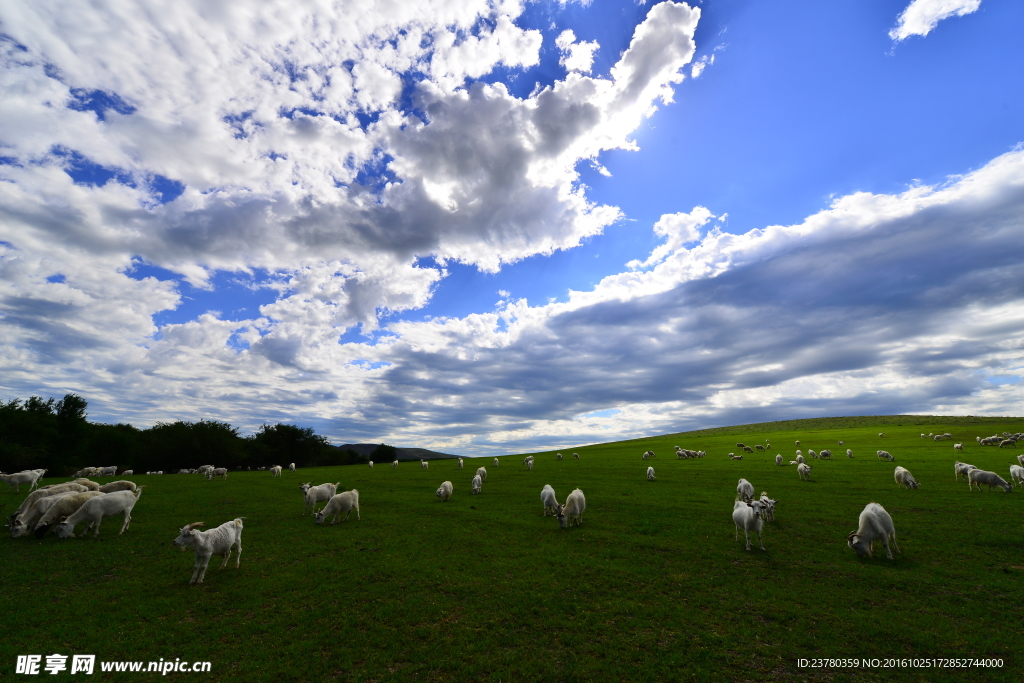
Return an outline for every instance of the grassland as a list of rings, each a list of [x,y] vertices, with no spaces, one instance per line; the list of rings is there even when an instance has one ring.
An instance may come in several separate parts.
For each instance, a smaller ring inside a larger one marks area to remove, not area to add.
[[[527,472],[518,456],[472,461],[460,472],[455,461],[436,461],[426,472],[415,465],[307,469],[275,479],[266,473],[231,473],[225,482],[175,475],[134,477],[146,486],[127,534],[118,538],[119,517],[105,522],[99,539],[2,539],[4,645],[0,673],[14,680],[16,654],[96,654],[99,660],[209,660],[212,674],[168,674],[168,680],[299,681],[744,681],[1021,680],[1024,639],[1024,495],[973,491],[953,480],[952,464],[957,458],[1008,477],[1008,466],[1019,451],[979,447],[974,436],[1024,431],[1024,419],[934,418],[899,416],[768,423],[577,448],[580,461],[538,452],[535,471]],[[196,521],[218,524],[245,515],[241,568],[220,570],[215,558],[202,586],[189,586],[193,557],[170,546],[179,526]],[[945,657],[1002,658],[1004,668],[966,671],[798,668],[797,659],[840,658]],[[779,500],[776,519],[764,529],[765,551],[746,552],[730,521],[736,483],[741,476]],[[303,515],[298,483],[311,480],[360,489],[362,519],[320,528]],[[902,555],[859,560],[844,541],[868,501],[882,503],[894,519]],[[539,490],[549,482],[562,500],[575,486],[585,491],[588,505],[581,528],[564,530],[542,513]],[[812,482],[799,482],[795,468],[774,466],[776,452],[791,460],[797,438],[805,448],[832,448],[836,461],[813,461]],[[772,449],[735,462],[724,457],[738,442],[763,444],[768,437]],[[892,474],[895,464],[908,467],[922,484],[917,491],[897,489]],[[966,448],[959,457],[950,443],[921,439],[920,432],[951,432]],[[480,463],[490,472],[481,496],[470,496],[469,481]],[[448,504],[437,501],[433,491],[446,478],[454,482],[456,494]],[[676,461],[673,445],[708,451],[705,459]],[[151,680],[156,674],[97,674],[95,680]],[[25,495],[0,494],[7,512]],[[894,465],[876,460],[878,447],[894,453]],[[643,479],[648,463],[658,470],[655,483]],[[659,453],[652,464],[639,458],[646,448]],[[852,461],[839,453],[852,447]]]

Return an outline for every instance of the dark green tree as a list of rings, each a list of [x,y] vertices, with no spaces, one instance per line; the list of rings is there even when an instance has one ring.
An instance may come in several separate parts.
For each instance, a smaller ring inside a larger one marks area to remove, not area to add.
[[[397,452],[397,448],[393,446],[381,443],[370,453],[369,460],[376,462],[391,462],[396,458]]]
[[[275,425],[263,424],[258,432],[249,438],[248,442],[251,463],[258,466],[287,465],[292,462],[301,467],[330,465],[336,463],[331,462],[334,449],[330,445],[326,438],[316,434],[312,428],[303,428],[289,424],[279,423]]]
[[[142,441],[144,451],[137,456],[138,470],[174,472],[182,468],[196,468],[205,464],[237,469],[245,463],[247,454],[244,441],[238,434],[238,430],[227,423],[210,420],[202,420],[198,422],[178,421],[171,423],[159,423],[144,431]]]

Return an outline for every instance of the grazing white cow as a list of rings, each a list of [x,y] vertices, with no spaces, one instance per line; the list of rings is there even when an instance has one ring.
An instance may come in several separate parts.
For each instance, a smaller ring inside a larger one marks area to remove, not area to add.
[[[908,469],[901,466],[896,466],[894,473],[894,479],[901,489],[905,486],[912,489],[916,489],[920,486]]]
[[[544,509],[543,516],[547,516],[549,510],[553,515],[557,515],[558,502],[557,501],[555,491],[550,485],[546,484],[541,491],[541,498]]]
[[[471,484],[471,490],[472,494],[480,494],[482,491],[482,480],[481,475],[477,474],[473,477]]]
[[[441,499],[442,503],[448,501],[452,495],[453,491],[453,487],[452,482],[445,480],[436,491],[436,496]]]
[[[890,538],[893,546],[897,552],[901,552],[896,543],[896,537],[892,518],[882,506],[873,502],[865,507],[859,518],[859,528],[855,531],[850,532],[848,539],[848,546],[856,551],[859,557],[866,555],[873,556],[873,545],[875,541],[880,540],[884,543],[888,559],[894,559],[889,546]]]
[[[986,471],[977,469],[973,469],[968,472],[969,490],[973,490],[973,486],[977,485],[979,491],[981,491],[981,484],[987,484],[990,491],[994,486],[1001,488],[1009,494],[1012,490],[1012,485],[1009,484],[994,472]]]
[[[93,498],[85,502],[75,513],[63,520],[56,528],[58,537],[63,539],[74,536],[74,527],[80,522],[84,521],[89,522],[94,529],[94,537],[98,536],[100,525],[103,518],[123,513],[124,521],[119,536],[127,529],[130,523],[132,510],[142,492],[143,487],[139,487],[134,491],[120,491]]]
[[[655,471],[653,467],[649,466],[647,469],[647,480],[650,481],[654,481],[656,477],[655,476]]]
[[[342,521],[347,521],[353,508],[357,514],[357,520],[361,520],[359,506],[359,492],[355,489],[351,490],[336,494],[320,512],[316,513],[316,523],[321,524],[329,517],[333,517],[331,524],[335,524],[343,511],[345,515]]]
[[[120,491],[129,490],[133,491],[136,490],[137,486],[134,482],[123,480],[119,480],[101,486],[97,486],[94,490],[104,493],[110,493]]]
[[[42,538],[53,524],[59,520],[73,514],[86,502],[92,498],[105,495],[102,491],[88,491],[87,492],[75,493],[54,496],[42,499],[36,505],[37,509],[44,501],[53,501],[35,525],[35,535],[37,539]],[[12,529],[12,536],[17,537],[14,533],[15,529]],[[23,523],[20,518],[17,523]]]
[[[585,498],[582,491],[578,487],[569,494],[564,505],[558,506],[557,511],[560,527],[564,528],[573,522],[578,526],[582,526],[582,514],[585,510],[586,506]]]

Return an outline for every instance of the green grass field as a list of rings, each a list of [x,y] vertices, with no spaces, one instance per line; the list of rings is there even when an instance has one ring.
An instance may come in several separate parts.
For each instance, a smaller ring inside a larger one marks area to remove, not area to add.
[[[15,676],[17,654],[96,654],[98,661],[210,660],[212,673],[170,673],[167,680],[307,681],[507,681],[1022,680],[1024,569],[1024,492],[972,492],[952,478],[955,459],[1009,476],[1008,468],[1020,451],[977,446],[975,436],[1024,431],[1024,419],[894,417],[806,420],[727,428],[562,450],[567,460],[538,452],[534,472],[525,471],[521,456],[468,460],[462,472],[454,460],[434,461],[426,472],[417,465],[308,469],[275,478],[264,472],[231,472],[227,480],[208,482],[196,475],[135,476],[145,488],[125,536],[117,537],[120,517],[104,521],[99,538],[3,540],[4,643],[0,673],[10,680],[89,678],[80,675]],[[181,525],[202,520],[212,527],[238,516],[246,517],[241,568],[220,569],[214,557],[202,586],[189,586],[194,556],[170,545]],[[362,519],[319,528],[302,510],[301,481],[332,482],[360,490]],[[765,553],[734,538],[731,510],[740,476],[779,501],[775,522],[764,524]],[[800,669],[798,658],[1002,658],[1002,669]],[[902,555],[890,562],[879,545],[873,559],[859,559],[845,544],[865,504],[882,503],[894,520]],[[577,486],[588,498],[582,528],[563,529],[541,514],[540,488],[552,484],[560,501]],[[792,460],[798,438],[802,449],[832,448],[835,461],[813,461],[812,482],[800,482],[794,466],[775,467],[775,453]],[[910,468],[922,487],[901,491],[892,478],[896,464]],[[766,443],[772,450],[729,461],[736,442]],[[964,444],[964,454],[918,434],[947,431]],[[481,496],[470,496],[470,479],[480,463],[490,472]],[[152,680],[155,673],[97,673],[97,680]],[[454,499],[442,504],[433,493],[445,478],[455,483]],[[676,460],[674,446],[708,451],[704,459]],[[6,515],[25,497],[25,491],[1,497]],[[892,465],[875,458],[880,447],[896,456]],[[657,481],[644,480],[649,463],[657,469]],[[639,456],[649,448],[658,454],[650,463]]]

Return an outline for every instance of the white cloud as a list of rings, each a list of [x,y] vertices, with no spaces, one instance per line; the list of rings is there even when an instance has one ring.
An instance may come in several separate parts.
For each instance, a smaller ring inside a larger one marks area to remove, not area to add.
[[[139,256],[204,288],[215,270],[299,273],[337,262],[382,286],[353,310],[372,328],[378,309],[402,310],[425,300],[436,278],[411,265],[421,256],[472,264],[489,271],[529,256],[571,248],[619,218],[618,208],[594,204],[577,184],[576,165],[608,149],[635,147],[628,137],[659,98],[667,102],[691,53],[698,11],[668,2],[653,9],[623,56],[615,79],[595,79],[576,73],[527,98],[515,97],[503,85],[471,82],[498,66],[525,67],[538,63],[541,34],[514,25],[523,8],[519,2],[333,4],[282,1],[253,8],[212,8],[181,4],[160,14],[110,1],[69,8],[53,2],[11,2],[0,7],[0,18],[13,41],[3,41],[3,79],[4,155],[15,162],[3,168],[6,200],[0,237],[24,250],[70,239],[89,253],[115,253],[122,259]],[[115,178],[98,187],[73,182],[67,173],[85,167]],[[181,196],[161,206],[155,188],[161,177],[181,184]],[[87,101],[107,101],[100,115],[88,108]]]
[[[478,454],[586,443],[719,424],[819,415],[912,412],[1012,413],[1022,398],[1022,384],[991,384],[986,378],[1018,375],[1024,359],[1024,304],[1016,242],[1024,211],[1024,152],[1015,150],[941,187],[915,187],[897,196],[860,193],[837,198],[830,207],[792,226],[770,226],[735,236],[715,228],[699,237],[712,215],[705,207],[661,217],[656,232],[667,240],[652,253],[651,269],[610,275],[589,291],[571,292],[567,302],[534,304],[505,297],[492,311],[422,322],[390,322],[374,342],[338,344],[338,329],[363,316],[360,305],[385,300],[396,310],[420,306],[420,294],[441,276],[434,268],[376,278],[388,262],[361,271],[341,261],[293,271],[277,280],[283,297],[261,309],[262,318],[229,323],[213,315],[153,332],[152,314],[176,306],[179,296],[167,282],[106,278],[75,245],[58,244],[50,261],[7,246],[0,254],[0,342],[5,350],[0,367],[11,395],[75,390],[90,398],[92,414],[147,424],[159,419],[215,417],[252,430],[265,420],[301,418],[338,439],[380,438]],[[107,270],[129,267],[114,254]],[[59,272],[66,282],[46,282]]]
[[[589,73],[592,67],[595,51],[600,47],[596,41],[582,41],[578,42],[574,33],[571,29],[565,29],[556,39],[556,45],[562,54],[558,62],[569,71],[577,71],[581,73]]]
[[[711,223],[713,207],[663,215],[653,227],[664,243],[588,291],[572,291],[562,303],[515,300],[503,289],[494,310],[424,322],[378,323],[378,313],[421,309],[453,260],[491,271],[530,256],[572,248],[621,217],[618,208],[593,202],[575,170],[610,149],[637,149],[631,137],[655,108],[670,101],[692,57],[699,10],[668,2],[653,6],[606,79],[578,70],[526,97],[474,79],[500,65],[516,68],[536,63],[540,36],[514,25],[523,8],[517,2],[314,4],[293,0],[254,7],[180,4],[156,14],[111,1],[69,6],[41,1],[0,3],[0,20],[16,42],[0,40],[1,116],[0,227],[0,375],[10,396],[75,391],[89,398],[93,417],[147,424],[163,419],[223,418],[249,431],[264,421],[304,419],[337,439],[367,438],[483,453],[623,437],[744,420],[830,413],[954,410],[1012,412],[1024,385],[989,383],[986,377],[1015,375],[1024,362],[1024,307],[1016,255],[1024,206],[1024,152],[1012,152],[942,187],[916,187],[899,195],[852,194],[794,226],[769,226],[736,236]],[[182,305],[181,284],[128,277],[137,255],[199,287],[216,287],[216,271],[261,272],[279,296],[247,320],[230,321],[211,313],[181,324],[154,325],[154,316]],[[107,183],[75,183],[70,175],[104,170],[118,174]],[[161,177],[181,183],[180,197],[160,205]],[[340,344],[341,334],[359,324],[374,336]],[[84,106],[88,99],[108,103],[101,115]]]
[[[696,61],[694,63],[691,69],[691,77],[695,79],[701,75],[706,67],[714,64],[716,56],[714,53],[710,55],[705,55]]]
[[[388,325],[395,337],[385,353],[393,365],[376,399],[385,405],[401,394],[403,410],[424,410],[428,424],[458,423],[453,432],[478,434],[466,443],[494,451],[552,447],[721,424],[827,414],[878,414],[908,412],[1012,413],[1022,392],[1017,384],[991,385],[984,377],[1014,375],[1024,360],[1024,290],[1020,289],[1012,243],[1024,225],[1024,152],[1012,152],[943,187],[917,187],[899,195],[852,194],[794,226],[771,226],[736,236],[712,229],[695,247],[680,239],[649,272],[626,272],[605,278],[590,292],[571,292],[568,302],[531,306],[521,300],[503,310],[453,319]],[[663,222],[662,232],[687,238],[711,213],[701,208]],[[587,415],[612,408],[621,411],[603,418]]]
[[[684,244],[696,241],[700,238],[699,228],[715,217],[706,207],[698,206],[689,213],[664,214],[654,225],[655,234],[668,238],[666,242],[655,249],[645,261],[633,260],[626,265],[632,269],[649,266],[662,260],[670,254],[677,252],[682,248]]]
[[[0,44],[1,117],[0,232],[8,272],[0,299],[8,389],[22,394],[73,389],[89,396],[101,406],[123,405],[118,419],[141,421],[220,414],[233,399],[264,413],[243,418],[255,424],[298,406],[312,414],[355,414],[394,339],[386,335],[372,344],[338,344],[339,335],[361,323],[365,333],[375,330],[379,313],[422,308],[450,260],[492,271],[529,256],[571,248],[621,217],[617,208],[593,203],[579,184],[576,166],[609,149],[635,149],[629,136],[660,100],[668,103],[692,52],[699,11],[668,2],[651,9],[610,79],[580,74],[591,44],[570,45],[576,71],[527,97],[516,97],[502,84],[473,81],[498,67],[523,68],[538,63],[541,35],[515,26],[524,6],[517,0],[405,3],[265,2],[256,7],[179,3],[159,11],[106,0],[73,6],[44,0],[0,4],[6,37]],[[254,319],[230,322],[211,313],[186,323],[156,327],[153,315],[181,305],[178,283],[126,276],[137,257],[200,288],[215,288],[217,271],[264,272],[280,295]],[[66,276],[65,282],[46,282],[45,269]],[[422,257],[433,257],[442,268],[417,267]],[[178,187],[174,201],[160,203],[166,188]]]
[[[912,35],[926,36],[940,21],[953,16],[962,16],[975,12],[980,6],[981,0],[913,0],[897,18],[897,25],[889,32],[889,36],[895,41],[901,41]]]

